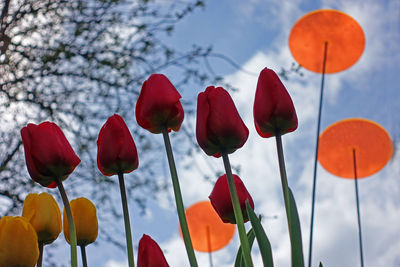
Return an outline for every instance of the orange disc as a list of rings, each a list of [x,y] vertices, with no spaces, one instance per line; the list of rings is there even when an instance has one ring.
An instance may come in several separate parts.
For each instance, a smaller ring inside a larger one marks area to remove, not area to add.
[[[382,126],[370,120],[357,118],[352,118],[339,121],[326,128],[319,138],[319,148],[318,159],[321,165],[328,171],[337,176],[345,178],[355,178],[354,168],[353,149],[355,152],[357,178],[362,178],[373,174],[382,169],[391,158],[393,153],[393,145],[389,135]]]
[[[235,224],[223,223],[222,221],[211,205],[210,201],[203,201],[196,203],[185,210],[189,231],[194,249],[203,252],[210,252],[218,250],[227,245],[232,240],[235,229]]]
[[[289,38],[289,47],[293,56],[298,63],[305,68],[313,72],[322,73],[323,69],[323,62],[325,41],[327,44],[327,53],[325,73],[336,73],[351,67],[361,56],[365,47],[365,37],[361,26],[350,16],[342,12],[335,10],[317,10],[307,14],[298,20],[292,29]]]

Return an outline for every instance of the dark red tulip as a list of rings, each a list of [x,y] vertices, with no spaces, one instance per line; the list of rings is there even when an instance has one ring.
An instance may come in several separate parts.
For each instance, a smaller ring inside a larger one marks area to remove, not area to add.
[[[162,251],[156,242],[149,236],[144,234],[139,242],[138,255],[138,261],[137,266],[140,267],[167,267],[169,266],[164,256]]]
[[[33,124],[29,124],[21,129],[21,135],[24,147],[26,163],[28,171],[32,179],[43,186],[51,188],[56,187],[56,179],[63,181],[69,176],[80,162],[79,158],[75,153],[62,131],[55,123],[46,121],[38,125]]]
[[[227,179],[227,175],[221,175],[217,180],[211,193],[209,197],[212,205],[217,213],[224,223],[230,223],[235,224],[236,222],[231,198]],[[239,201],[243,216],[244,222],[248,222],[248,217],[246,209],[246,199],[248,199],[250,205],[254,210],[254,203],[252,198],[242,181],[237,175],[233,175],[233,178],[237,193]]]
[[[97,162],[99,170],[105,175],[108,176],[114,175],[120,173],[128,173],[138,168],[138,156],[136,146],[129,130],[122,117],[116,114],[108,118],[108,119],[101,129],[98,137],[97,144],[98,149],[97,156]]]
[[[274,136],[278,133],[283,134],[296,130],[298,125],[297,115],[291,98],[289,94],[279,78],[273,70],[266,68],[260,72],[257,86],[253,111],[256,129],[260,136],[268,138]]]
[[[180,100],[181,96],[173,85],[164,74],[153,74],[144,82],[136,106],[136,118],[139,125],[145,129],[153,133],[161,133],[164,126],[169,131],[173,130],[178,132],[184,118],[184,112]]]
[[[248,129],[242,120],[238,112],[230,95],[224,88],[220,87],[208,86],[206,90],[198,95],[197,110],[196,135],[197,142],[207,155],[212,155],[218,157],[223,152],[228,154],[243,146],[247,139],[249,134]]]

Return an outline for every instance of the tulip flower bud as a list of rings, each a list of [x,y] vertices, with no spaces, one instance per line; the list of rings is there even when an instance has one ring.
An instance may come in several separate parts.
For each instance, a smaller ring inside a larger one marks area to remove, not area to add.
[[[62,131],[55,123],[48,122],[44,122],[38,125],[29,124],[21,129],[21,135],[24,147],[26,163],[28,171],[32,179],[43,186],[51,188],[56,187],[55,179],[65,180],[73,171],[80,162],[79,158],[75,153]]]
[[[85,198],[81,197],[73,200],[70,203],[71,209],[76,230],[77,242],[78,246],[85,246],[95,241],[97,237],[98,231],[98,222],[96,212],[96,208],[93,203],[89,200]],[[63,217],[63,229],[65,238],[69,244],[70,243],[68,222],[65,209],[64,208]]]
[[[219,177],[216,182],[212,191],[209,197],[212,205],[217,213],[224,223],[230,223],[235,224],[236,222],[233,208],[232,201],[229,190],[228,182],[226,174]],[[233,175],[233,178],[239,201],[240,206],[242,211],[244,222],[248,222],[248,217],[246,209],[246,199],[248,199],[250,205],[254,210],[254,203],[252,198],[242,181],[237,175]]]
[[[136,106],[136,110],[135,112],[137,121],[140,126],[149,131],[156,134],[162,132],[162,128],[166,127],[169,132],[171,130],[178,131],[184,118],[184,112],[180,100],[181,96],[173,85],[164,74],[152,74],[143,84]]]
[[[138,168],[138,156],[135,143],[129,130],[122,117],[116,114],[108,118],[108,119],[101,129],[98,137],[97,144],[98,149],[97,158],[98,169],[105,175],[109,176],[121,173],[128,173]]]
[[[162,251],[156,242],[149,236],[144,234],[140,240],[139,242],[138,255],[138,259],[137,266],[140,267],[167,267],[169,266],[164,256]]]
[[[278,133],[283,134],[296,130],[298,125],[297,115],[291,98],[286,89],[279,78],[273,70],[266,68],[260,72],[257,86],[253,111],[255,124],[256,129],[259,135],[266,138],[274,136]]]
[[[28,267],[34,266],[38,259],[39,255],[38,241],[36,232],[32,225],[23,217],[17,217],[5,216],[0,219],[0,266],[7,267],[13,266]]]
[[[44,192],[40,194],[33,193],[29,194],[25,198],[22,215],[24,217],[29,221],[36,231],[38,238],[38,243],[49,244],[56,240],[62,230],[61,213],[58,205],[54,198],[49,194]]]
[[[243,146],[247,139],[249,134],[249,132],[246,126],[243,122],[236,108],[232,99],[227,91],[221,87],[210,86],[206,88],[206,90],[198,95],[197,110],[196,133],[197,142],[207,155],[212,155],[219,158],[221,152],[232,153],[237,149]]]

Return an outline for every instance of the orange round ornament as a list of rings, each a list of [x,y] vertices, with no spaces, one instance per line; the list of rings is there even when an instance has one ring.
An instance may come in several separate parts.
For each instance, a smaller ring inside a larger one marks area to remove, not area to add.
[[[328,171],[333,174],[343,178],[355,178],[354,168],[356,167],[357,178],[361,178],[369,176],[377,172],[383,168],[391,158],[393,153],[393,145],[390,136],[382,126],[370,120],[357,118],[352,118],[339,121],[326,128],[319,138],[319,144],[318,159],[322,166]],[[353,163],[356,159],[356,164]]]
[[[342,71],[350,67],[359,59],[363,52],[365,47],[365,38],[364,33],[360,25],[350,16],[340,11],[327,9],[325,10],[316,10],[305,15],[296,22],[291,31],[289,38],[289,47],[293,56],[298,63],[305,68],[311,71],[319,73],[323,73],[323,63],[325,42],[327,50],[325,73],[334,73]]]
[[[234,224],[223,223],[209,201],[202,201],[192,205],[185,210],[190,235],[194,249],[203,252],[212,252],[220,249],[227,245],[232,239],[234,234],[235,228]]]

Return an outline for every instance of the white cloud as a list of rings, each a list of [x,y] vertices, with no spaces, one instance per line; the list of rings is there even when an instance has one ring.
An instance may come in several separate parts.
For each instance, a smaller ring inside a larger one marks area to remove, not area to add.
[[[262,222],[272,244],[275,266],[290,266],[289,239],[283,201],[274,139],[263,139],[255,133],[252,111],[257,78],[239,71],[225,78],[241,91],[231,94],[240,113],[250,132],[249,138],[245,146],[229,156],[233,165],[241,164],[241,177],[255,201],[255,210],[266,217]],[[398,64],[400,53],[392,53],[398,50],[399,33],[390,29],[398,19],[392,9],[394,1],[385,6],[375,1],[338,1],[328,0],[323,2],[322,7],[341,9],[358,20],[366,32],[367,44],[364,55],[352,68],[341,73],[326,76],[325,111],[337,112],[350,107],[343,105],[343,94],[350,90],[354,91],[364,89],[377,69]],[[355,206],[354,184],[352,180],[346,180],[335,177],[318,167],[317,200],[315,215],[313,258],[314,267],[320,259],[327,266],[355,266],[359,264],[357,225]],[[398,153],[380,173],[359,181],[359,185],[364,245],[364,258],[367,266],[398,266],[400,262],[398,232],[400,193],[398,182],[400,171]],[[304,70],[304,77],[291,77],[289,81],[283,81],[293,99],[299,120],[299,129],[283,138],[289,183],[293,190],[296,198],[303,232],[304,256],[307,261],[311,199],[311,192],[316,121],[319,97],[320,75]],[[241,3],[243,14],[250,16],[262,10],[270,9],[269,13],[274,15],[272,20],[266,21],[282,29],[267,51],[255,51],[254,56],[245,63],[243,68],[252,72],[259,73],[262,68],[268,67],[278,71],[281,66],[289,66],[294,60],[288,48],[287,40],[292,24],[306,12],[300,9],[302,1],[253,1]],[[209,175],[212,181],[216,179],[213,174],[215,170],[223,172],[222,160],[206,156],[201,150],[192,157],[197,164],[188,169],[183,168],[188,162],[178,162],[178,172],[185,205],[188,206],[198,201],[207,199],[212,189],[212,183],[204,180],[202,175]],[[163,250],[170,266],[189,266],[183,242],[177,232],[168,234],[168,238],[158,243]],[[213,254],[214,266],[231,266],[239,244],[236,232],[232,243],[225,248]],[[175,212],[169,201],[174,196],[171,190],[168,194],[160,197],[162,208]],[[199,266],[208,266],[208,254],[196,252]],[[110,267],[127,266],[126,262],[110,261],[104,266]],[[261,260],[258,252],[254,249],[254,258],[255,266],[261,266]],[[156,214],[152,213],[145,221],[146,225],[157,219]],[[325,117],[331,119],[342,119],[334,114],[324,113]],[[354,86],[344,87],[351,84],[360,83],[360,89]],[[391,40],[388,50],[386,40]],[[169,171],[165,172],[169,180]]]
[[[276,266],[288,266],[290,262],[289,241],[276,156],[275,143],[273,139],[261,139],[256,133],[253,126],[252,109],[257,78],[239,71],[227,77],[228,81],[241,91],[232,95],[239,112],[251,132],[246,145],[230,156],[232,164],[242,163],[241,176],[256,203],[256,211],[264,215],[278,215],[277,219],[266,219],[263,223],[273,247],[274,258]],[[354,186],[354,181],[337,178],[318,167],[317,200],[315,217],[313,261],[315,265],[320,259],[327,266],[353,266],[359,264],[358,236]],[[400,258],[397,252],[400,245],[400,241],[395,238],[400,215],[395,206],[400,202],[398,182],[391,172],[399,174],[398,164],[390,164],[383,170],[374,176],[359,181],[361,212],[364,243],[364,259],[367,264],[373,266],[394,266],[399,263]],[[320,76],[304,70],[305,78],[292,78],[289,82],[284,82],[292,97],[296,107],[299,119],[299,128],[295,133],[284,135],[284,146],[293,150],[306,147],[307,151],[285,150],[290,183],[295,193],[303,230],[304,256],[307,261],[308,249],[309,225],[312,171],[314,148],[313,149],[319,93]],[[361,60],[354,66],[345,72],[327,76],[325,101],[331,106],[338,108],[339,95],[348,90],[342,85],[358,82],[362,84],[368,83],[368,76],[376,71],[375,66],[382,64],[393,64],[396,60],[396,56],[388,58],[382,40],[391,35],[385,29],[393,21],[393,17],[386,18],[383,14],[387,12],[393,16],[393,12],[388,12],[387,7],[374,3],[354,2],[341,1],[335,7],[347,12],[358,20],[365,30],[367,37],[367,48]],[[276,70],[281,66],[289,66],[293,60],[287,47],[286,32],[277,38],[272,50],[265,52],[257,52],[242,68],[257,73],[266,66]],[[198,182],[187,197],[193,196],[197,200],[201,194],[199,189],[210,188]],[[284,7],[288,15],[297,14],[297,8]],[[172,260],[175,265],[181,266],[174,255]],[[178,246],[174,240],[169,246]],[[398,154],[392,161],[398,161]],[[214,163],[218,159],[209,159]],[[184,187],[190,186],[187,182]]]
[[[124,261],[122,262],[111,260],[112,261],[107,261],[105,265],[105,267],[124,267],[128,266],[128,261]]]

